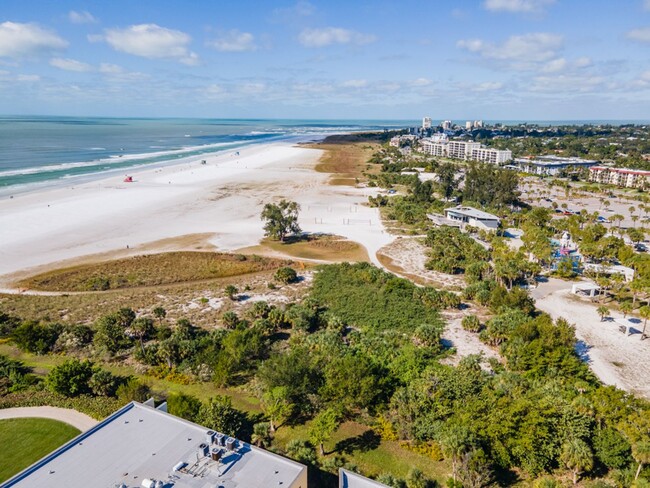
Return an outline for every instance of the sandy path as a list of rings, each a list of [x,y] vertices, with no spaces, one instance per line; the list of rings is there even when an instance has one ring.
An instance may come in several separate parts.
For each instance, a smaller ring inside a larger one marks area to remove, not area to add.
[[[99,422],[89,416],[72,409],[68,409],[48,406],[40,406],[38,407],[23,407],[0,409],[0,420],[18,418],[46,418],[63,422],[68,424],[84,432],[95,426]]]
[[[497,351],[480,341],[478,334],[467,331],[463,329],[461,324],[463,316],[472,314],[472,310],[467,310],[456,312],[444,312],[441,314],[446,322],[446,326],[441,338],[444,345],[448,347],[454,347],[457,353],[442,362],[449,364],[457,365],[462,358],[470,355],[479,354],[483,354],[484,359],[495,358],[501,360],[500,356]]]
[[[0,276],[5,276],[26,270],[32,270],[50,263],[117,251],[135,253],[156,251],[144,244],[191,234],[207,234],[207,244],[226,251],[257,245],[264,235],[259,215],[264,204],[284,197],[301,204],[300,224],[304,231],[336,234],[361,243],[377,265],[376,251],[394,238],[383,229],[378,210],[362,205],[377,190],[330,186],[326,183],[330,175],[313,170],[323,151],[281,143],[274,143],[241,149],[238,154],[220,154],[205,158],[208,164],[200,165],[200,160],[156,169],[140,169],[131,173],[135,183],[124,183],[121,177],[112,177],[79,185],[17,195],[0,201]]]
[[[603,383],[614,386],[650,399],[650,340],[641,341],[639,332],[628,336],[620,332],[616,323],[612,321],[601,322],[596,310],[598,305],[580,299],[569,293],[572,283],[556,279],[550,279],[547,283],[543,283],[532,292],[537,308],[548,313],[554,318],[563,317],[569,322],[575,325],[579,351],[585,353],[588,363],[593,371]],[[623,317],[614,311],[613,317]]]

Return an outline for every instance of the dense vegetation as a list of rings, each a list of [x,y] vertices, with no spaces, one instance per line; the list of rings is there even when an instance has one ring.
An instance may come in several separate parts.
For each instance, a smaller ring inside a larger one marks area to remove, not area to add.
[[[170,411],[206,425],[256,442],[327,470],[342,465],[355,468],[343,455],[330,459],[322,456],[322,447],[342,422],[353,420],[367,424],[383,440],[401,439],[406,447],[452,463],[452,477],[459,486],[484,486],[493,481],[508,485],[519,476],[532,478],[566,470],[576,477],[606,473],[621,486],[631,486],[650,434],[650,408],[647,403],[599,383],[574,352],[575,337],[569,324],[536,313],[528,298],[493,281],[478,280],[463,295],[469,298],[487,290],[486,304],[495,312],[486,323],[467,320],[467,328],[501,352],[504,363],[468,356],[456,368],[439,363],[446,353],[439,340],[443,326],[438,309],[459,304],[457,295],[415,286],[367,264],[325,265],[315,277],[312,292],[301,302],[279,308],[258,301],[249,308],[245,317],[232,317],[226,326],[207,332],[179,319],[171,328],[162,317],[156,321],[124,309],[100,319],[72,341],[69,326],[22,323],[5,315],[2,330],[21,348],[45,353],[63,346],[76,355],[102,357],[129,354],[157,375],[164,374],[179,381],[212,381],[222,385],[255,384],[265,417],[245,415],[222,395],[203,402],[189,395],[170,395]],[[112,375],[89,361],[72,359],[51,370],[44,382],[34,385],[23,365],[3,358],[2,376],[7,398],[15,398],[19,389],[73,398],[141,399],[150,394],[145,385],[131,379]],[[273,440],[276,430],[308,422],[307,436],[279,446]],[[401,486],[402,481],[388,474],[375,473],[390,486]],[[422,479],[422,473],[413,472],[409,479]]]

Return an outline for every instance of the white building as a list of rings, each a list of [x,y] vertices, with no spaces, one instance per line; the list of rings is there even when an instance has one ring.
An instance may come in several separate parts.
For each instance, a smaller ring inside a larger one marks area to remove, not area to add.
[[[400,138],[399,136],[395,136],[391,138],[389,144],[392,147],[399,147],[400,145]]]
[[[452,127],[452,121],[448,120],[444,120],[446,121],[442,121],[441,124],[442,128],[446,131],[451,129]]]
[[[472,128],[472,121],[467,121],[465,125],[466,130],[471,130]]]
[[[7,481],[2,488],[79,488],[96,487],[145,488],[196,488],[217,487],[240,488],[265,488],[281,486],[285,488],[307,488],[307,467],[296,462],[174,416],[147,404],[132,402],[87,431],[83,433]]]
[[[339,471],[339,488],[389,488],[388,486],[378,482],[341,468]]]
[[[599,163],[594,160],[589,160],[578,158],[562,157],[551,155],[546,155],[533,158],[517,158],[514,162],[516,167],[521,171],[528,173],[539,175],[547,175],[554,176],[558,174],[562,171],[569,168],[591,168]]]
[[[590,168],[589,180],[594,182],[610,184],[624,187],[645,189],[650,188],[650,171],[636,170],[620,168],[612,168],[600,166],[594,166]]]
[[[426,130],[426,129],[430,129],[432,126],[432,121],[431,117],[424,117],[422,120],[422,128]]]
[[[445,209],[445,215],[446,219],[459,224],[461,228],[469,226],[484,230],[495,232],[498,228],[500,224],[500,219],[496,216],[471,207],[461,206],[460,206]]]
[[[481,144],[477,142],[455,141],[450,141],[448,147],[448,155],[450,158],[461,159],[469,159],[472,153],[472,149],[477,149],[481,147]]]
[[[501,150],[490,148],[478,147],[480,148],[473,148],[469,159],[491,163],[496,164],[500,164],[508,162],[512,159],[512,152],[509,150]]]
[[[480,161],[495,164],[502,164],[512,159],[512,152],[509,150],[501,150],[483,147],[480,143],[463,141],[448,141],[443,133],[438,139],[431,138],[422,140],[420,143],[421,150],[425,153],[433,156],[455,158],[453,159],[471,160]]]

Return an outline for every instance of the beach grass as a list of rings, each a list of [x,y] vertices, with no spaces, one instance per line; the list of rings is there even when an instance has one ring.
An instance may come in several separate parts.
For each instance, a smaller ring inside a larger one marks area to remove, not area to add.
[[[245,253],[256,252],[265,254],[272,253],[285,255],[289,258],[297,260],[307,260],[331,262],[351,262],[370,261],[365,248],[357,242],[351,241],[339,236],[324,234],[310,234],[297,239],[290,239],[284,242],[269,239],[265,239],[257,246],[240,250]],[[298,263],[298,268],[308,265],[304,263]]]
[[[361,142],[327,142],[316,144],[312,147],[325,151],[315,168],[317,172],[331,173],[329,184],[333,185],[354,186],[366,170],[367,162],[378,147],[377,143]]]
[[[53,420],[41,418],[18,418],[14,419],[0,420],[0,461],[0,483],[24,469],[63,444],[79,434],[79,430],[65,423]]]
[[[50,271],[24,279],[16,284],[21,288],[48,291],[82,292],[87,291],[102,291],[193,282],[218,278],[237,276],[274,269],[291,264],[281,260],[236,254],[182,251],[143,255],[96,263],[69,267]]]

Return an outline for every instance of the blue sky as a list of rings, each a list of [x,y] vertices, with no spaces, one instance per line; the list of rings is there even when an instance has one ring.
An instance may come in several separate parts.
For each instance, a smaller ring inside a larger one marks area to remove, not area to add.
[[[417,2],[389,1],[291,1],[147,0],[135,1],[3,0],[0,15],[0,113],[123,116],[166,116],[231,118],[389,118],[412,119],[431,114],[435,119],[538,120],[585,119],[650,119],[650,0],[469,0]]]

